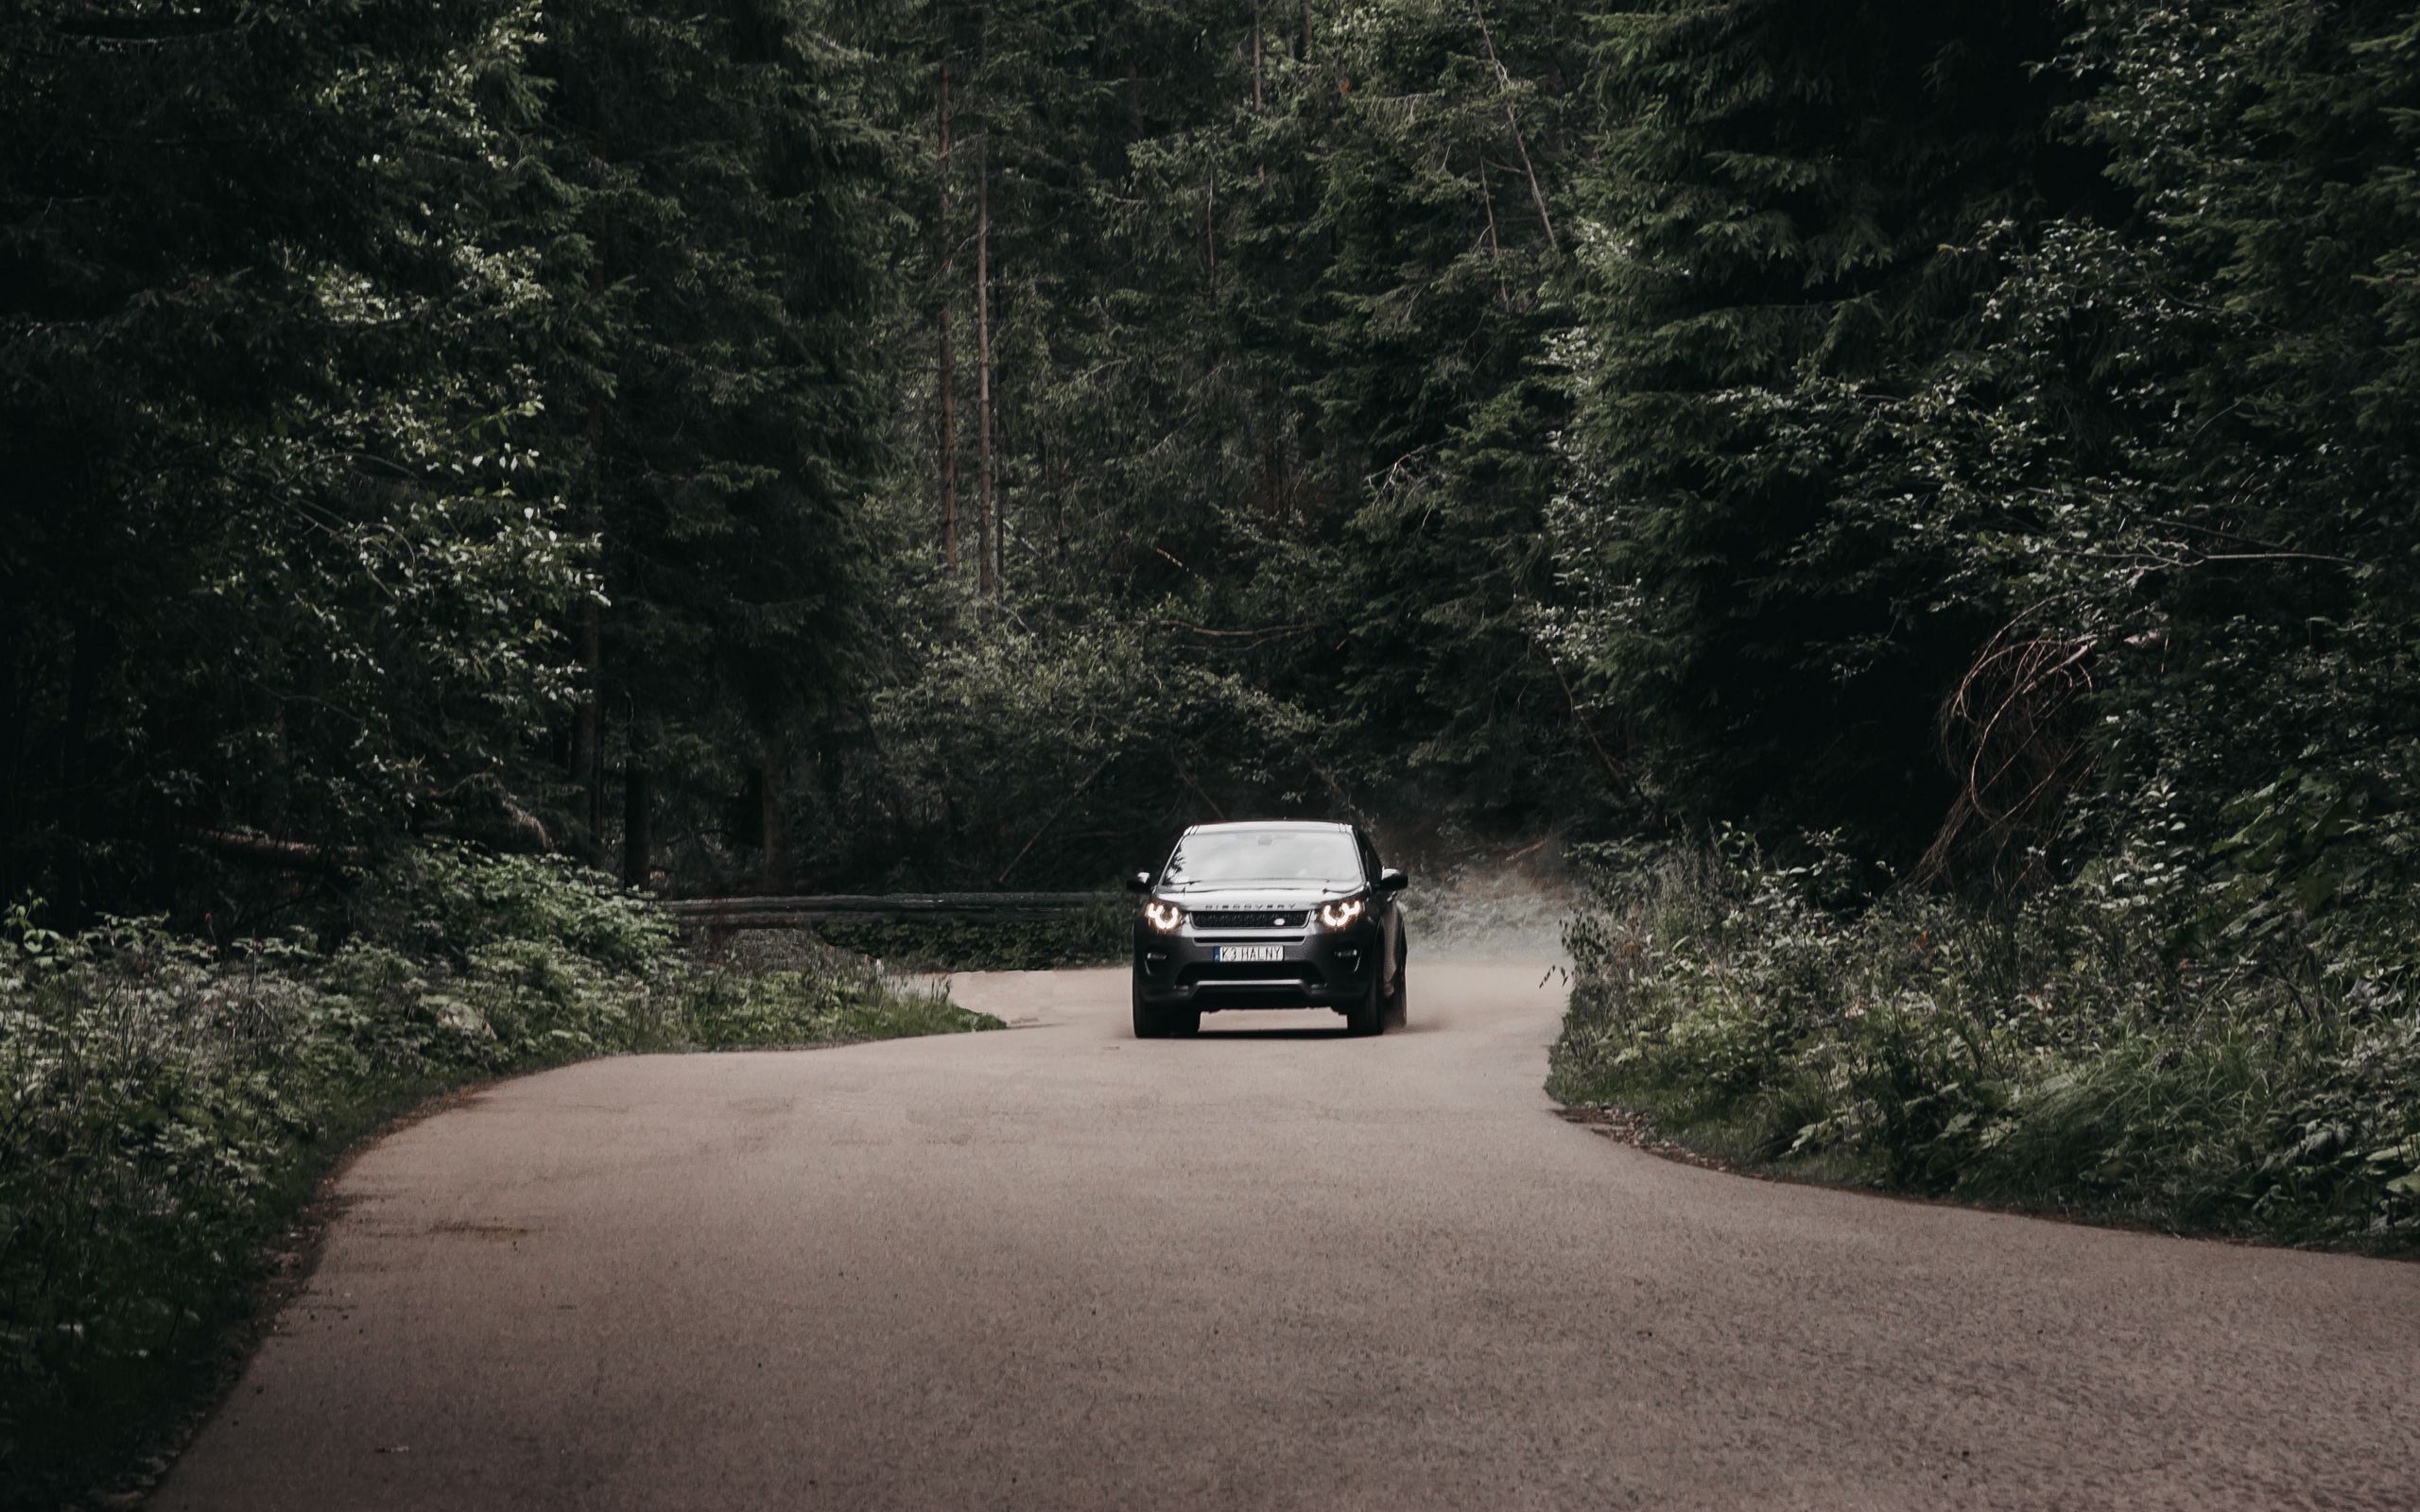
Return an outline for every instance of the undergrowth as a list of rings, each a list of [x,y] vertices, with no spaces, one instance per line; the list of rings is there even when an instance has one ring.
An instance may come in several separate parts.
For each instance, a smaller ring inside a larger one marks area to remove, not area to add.
[[[1115,964],[1128,958],[1136,903],[1121,893],[1101,894],[1090,906],[1046,921],[1000,922],[948,919],[818,924],[815,934],[836,947],[878,959],[896,969],[935,971],[1029,971]]]
[[[42,929],[20,908],[0,931],[0,1505],[40,1505],[110,1476],[210,1386],[221,1341],[261,1279],[267,1257],[338,1153],[387,1117],[451,1086],[608,1053],[845,1041],[998,1026],[938,998],[901,991],[864,959],[823,949],[786,958],[783,970],[748,971],[689,959],[658,910],[564,863],[444,848],[410,855],[355,899],[350,934],[338,943],[302,936],[214,948],[148,920],[117,920],[72,936]]]
[[[2390,1251],[2420,1249],[2420,1022],[2390,948],[2335,956],[2227,954],[2225,932],[2200,928],[2160,889],[2104,868],[1989,910],[1913,891],[1853,902],[1834,863],[1779,867],[1730,838],[1710,848],[1619,852],[1597,878],[1594,902],[1568,930],[1576,982],[1549,1087],[1565,1104],[1623,1106],[1651,1114],[1663,1133],[1735,1160],[1826,1177],[2167,1228]]]

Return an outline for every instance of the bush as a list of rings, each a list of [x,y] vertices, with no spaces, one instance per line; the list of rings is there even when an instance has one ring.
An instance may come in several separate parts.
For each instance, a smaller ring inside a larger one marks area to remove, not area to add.
[[[507,941],[544,941],[603,968],[640,972],[664,964],[676,954],[677,927],[641,896],[616,887],[604,878],[561,856],[491,855],[458,844],[439,841],[409,852],[381,877],[364,899],[357,921],[362,928],[415,954],[464,963],[480,948]]]
[[[1652,1114],[1669,1133],[1736,1160],[1893,1186],[2177,1228],[2393,1249],[2420,1248],[2420,1024],[2398,977],[2318,968],[2344,955],[2316,941],[2298,955],[2196,956],[2227,933],[2200,913],[2194,893],[2104,868],[1992,908],[1909,891],[1861,902],[1841,895],[1842,868],[1821,851],[1806,866],[1778,867],[1733,836],[1703,850],[1612,852],[1596,879],[1594,902],[1569,929],[1577,983],[1552,1062],[1552,1091],[1567,1103],[1620,1103]],[[2408,911],[2400,951],[2377,949],[2380,919],[2364,919],[2376,959],[2417,959]]]
[[[1122,894],[1106,893],[1085,908],[1050,920],[1035,922],[994,922],[956,919],[821,925],[816,933],[833,945],[908,970],[944,971],[1023,971],[1118,963],[1131,953],[1131,930],[1136,905]]]
[[[420,851],[370,890],[357,936],[328,952],[306,940],[247,942],[222,954],[147,920],[119,920],[74,936],[43,930],[20,908],[0,932],[0,1504],[74,1492],[206,1386],[215,1343],[242,1308],[272,1243],[345,1145],[408,1103],[471,1079],[618,1051],[829,1042],[998,1026],[937,998],[899,992],[866,960],[817,948],[764,973],[691,962],[675,953],[673,929],[648,904],[574,867],[446,848]]]

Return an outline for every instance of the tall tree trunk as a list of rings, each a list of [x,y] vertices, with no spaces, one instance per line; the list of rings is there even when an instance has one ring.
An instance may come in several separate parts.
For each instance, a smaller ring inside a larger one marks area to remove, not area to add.
[[[601,867],[604,862],[604,765],[602,747],[602,681],[601,609],[595,594],[587,594],[579,605],[576,629],[578,653],[586,676],[586,687],[576,712],[566,776],[583,790],[583,860]],[[599,541],[598,576],[603,576],[603,520],[600,453],[604,405],[601,400],[591,402],[584,416],[589,490],[583,523],[586,531]],[[602,295],[602,268],[591,267],[591,293]]]
[[[102,668],[106,627],[98,618],[89,613],[78,620],[72,635],[68,681],[56,784],[65,845],[62,854],[64,928],[80,930],[87,922],[89,858],[95,830],[89,746],[93,709]]]
[[[791,872],[790,850],[783,796],[783,763],[778,748],[769,745],[760,757],[758,771],[761,840],[759,891],[766,896],[784,895],[789,890]]]
[[[1253,100],[1255,113],[1264,109],[1263,63],[1264,50],[1264,21],[1265,0],[1255,0],[1252,40],[1253,94]]]
[[[954,299],[955,260],[950,230],[951,112],[950,107],[950,67],[945,59],[940,68],[938,97],[939,142],[937,159],[941,240],[943,265],[938,322],[940,412],[941,530],[945,567],[953,576],[959,566],[955,419],[954,409],[955,364],[952,325]]]
[[[640,719],[633,713],[629,733],[629,748],[624,770],[621,874],[627,886],[644,887],[648,885],[651,873],[651,774],[646,764],[648,755],[641,732]]]
[[[1508,286],[1501,266],[1502,252],[1488,179],[1488,164],[1485,151],[1477,153],[1478,180],[1485,213],[1486,238],[1490,250],[1490,266],[1496,273],[1502,308],[1509,314],[1512,308]]]
[[[843,751],[839,747],[827,746],[818,751],[816,765],[823,809],[827,814],[838,812],[842,803],[846,772]]]
[[[14,900],[21,892],[20,851],[24,842],[25,774],[24,753],[30,729],[30,711],[21,704],[17,681],[17,616],[13,610],[14,592],[0,590],[0,899]]]
[[[604,828],[604,772],[601,735],[601,619],[599,607],[593,595],[583,599],[579,611],[578,637],[579,655],[586,675],[586,686],[576,713],[568,776],[583,789],[584,845],[587,861],[601,864]]]
[[[987,121],[978,152],[977,269],[979,425],[980,429],[979,591],[988,595],[998,592],[1001,556],[998,549],[1002,524],[997,516],[994,439],[993,362],[991,338],[989,232],[989,156],[990,126]]]
[[[1254,0],[1252,43],[1253,56],[1253,109],[1255,115],[1265,112],[1264,72],[1265,40],[1267,0]],[[1255,168],[1256,182],[1266,185],[1268,172],[1267,163],[1261,163]]]
[[[1265,373],[1260,382],[1260,403],[1254,427],[1258,437],[1261,463],[1261,490],[1264,513],[1273,532],[1284,510],[1279,462],[1279,437],[1276,418],[1280,410],[1274,380]]]

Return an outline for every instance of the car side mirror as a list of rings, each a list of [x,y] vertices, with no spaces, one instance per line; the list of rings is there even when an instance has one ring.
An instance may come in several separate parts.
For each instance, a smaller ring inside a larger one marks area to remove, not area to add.
[[[1128,891],[1139,894],[1148,892],[1151,885],[1151,872],[1142,871],[1132,874],[1125,879],[1125,887]]]
[[[1405,872],[1396,868],[1384,868],[1380,872],[1377,883],[1379,891],[1390,894],[1398,893],[1409,886],[1409,879]]]

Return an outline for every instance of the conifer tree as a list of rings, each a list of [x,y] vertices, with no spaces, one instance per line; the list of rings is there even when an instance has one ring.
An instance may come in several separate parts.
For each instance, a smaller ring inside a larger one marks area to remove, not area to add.
[[[1573,359],[1582,389],[1578,501],[1562,524],[1566,554],[1595,607],[1567,646],[1665,753],[1666,798],[1682,809],[1845,829],[1883,852],[1910,859],[1948,804],[1950,784],[1934,752],[1936,713],[1992,626],[1987,616],[1923,612],[1949,564],[1919,541],[1891,538],[1862,522],[1860,501],[1891,490],[1908,462],[1901,438],[1861,421],[1875,403],[1912,392],[1960,350],[1978,279],[1958,251],[1996,221],[2039,217],[2047,198],[2071,192],[2072,166],[2046,144],[2054,86],[2031,69],[2058,50],[2055,8],[2046,0],[1946,7],[1872,0],[1845,7],[1802,0],[1660,0],[1606,19],[1598,77],[1609,128],[1590,191],[1585,318]]]
[[[868,190],[884,163],[879,139],[853,111],[858,76],[795,0],[726,0],[703,9],[646,0],[572,0],[555,11],[539,62],[552,87],[549,122],[560,175],[578,189],[578,249],[601,352],[558,410],[580,460],[571,488],[602,536],[603,627],[589,697],[621,726],[624,870],[633,884],[647,880],[650,803],[682,804],[687,831],[722,832],[725,848],[754,851],[758,883],[785,886],[791,767],[813,757],[856,696],[864,537],[855,514],[877,451],[890,367],[868,350],[873,260],[884,250]],[[575,780],[602,792],[602,752]],[[598,847],[606,804],[588,805]]]
[[[120,907],[148,898],[195,854],[266,853],[321,859],[446,817],[471,793],[519,780],[527,737],[564,689],[560,644],[548,626],[579,586],[574,552],[530,444],[554,337],[541,260],[510,229],[526,188],[508,167],[534,110],[522,61],[536,12],[521,0],[454,0],[407,7],[144,1],[114,6],[14,5],[0,25],[0,897],[38,890],[69,912],[97,890]]]

